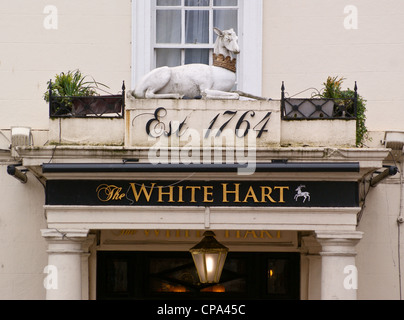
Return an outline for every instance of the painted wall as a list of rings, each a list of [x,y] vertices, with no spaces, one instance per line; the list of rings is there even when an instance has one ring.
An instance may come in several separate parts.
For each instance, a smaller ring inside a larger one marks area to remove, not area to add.
[[[404,244],[402,226],[397,225],[397,219],[400,213],[400,186],[396,176],[395,179],[389,179],[387,183],[381,184],[376,187],[371,189],[366,199],[366,208],[363,214],[357,230],[364,232],[363,238],[357,246],[358,255],[357,262],[359,281],[358,299],[367,300],[396,300],[400,299],[400,265],[399,256],[401,257],[401,265],[403,264],[402,249]],[[399,227],[401,230],[401,235],[399,238]]]
[[[33,1],[21,0],[11,1],[5,0],[0,2],[0,114],[8,116],[0,116],[0,129],[6,129],[12,126],[29,126],[35,129],[48,128],[48,105],[43,99],[43,95],[47,88],[47,82],[62,71],[80,69],[83,74],[92,76],[96,80],[110,87],[109,91],[115,94],[120,91],[124,80],[129,84],[131,65],[131,1],[127,0],[110,1],[106,0],[87,0],[83,1],[73,0],[66,1],[62,0],[49,1],[39,0]]]
[[[285,81],[286,90],[291,96],[312,87],[320,89],[328,76],[341,76],[345,78],[344,86],[353,89],[356,80],[359,92],[368,102],[368,128],[373,131],[394,130],[404,131],[403,121],[404,113],[402,106],[404,102],[404,93],[402,89],[404,78],[404,3],[400,0],[394,0],[386,2],[375,0],[346,1],[342,0],[307,0],[303,1],[287,0],[264,0],[263,63],[263,95],[279,99],[281,83]],[[352,5],[357,9],[357,29],[346,29],[352,25],[350,21]],[[306,96],[312,92],[308,91]]]
[[[0,201],[1,205],[0,214],[0,299],[14,300],[45,299],[45,290],[43,284],[45,276],[43,272],[48,260],[46,251],[47,246],[39,230],[47,227],[44,216],[43,206],[45,194],[42,185],[30,174],[27,184],[23,184],[7,174],[7,164],[0,159]]]
[[[47,81],[62,71],[80,69],[83,74],[93,76],[96,80],[109,86],[108,91],[116,95],[121,89],[123,81],[130,83],[131,63],[131,0],[89,0],[81,1],[75,0],[35,1],[19,0],[13,1],[5,0],[0,2],[0,149],[7,149],[10,143],[10,126],[28,126],[34,129],[34,143],[40,147],[48,142],[47,131],[49,127],[48,104],[42,99],[47,86]],[[43,272],[48,260],[46,251],[47,246],[39,230],[47,227],[43,207],[44,201],[44,188],[30,173],[27,184],[22,184],[7,174],[7,165],[11,160],[6,155],[0,159],[0,299],[45,299],[43,281],[46,276]],[[57,21],[52,20],[52,13],[56,13]]]

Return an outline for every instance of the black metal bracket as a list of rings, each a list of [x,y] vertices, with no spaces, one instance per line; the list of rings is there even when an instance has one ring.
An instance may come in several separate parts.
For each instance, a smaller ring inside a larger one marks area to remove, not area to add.
[[[377,176],[371,178],[370,182],[370,186],[372,187],[376,187],[380,182],[389,177],[392,176],[396,175],[398,172],[398,168],[395,166],[384,166],[385,170],[377,175]]]

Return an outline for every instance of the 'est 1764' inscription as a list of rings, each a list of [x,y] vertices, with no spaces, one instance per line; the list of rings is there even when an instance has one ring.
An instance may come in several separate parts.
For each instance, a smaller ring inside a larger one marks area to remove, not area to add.
[[[242,138],[248,135],[251,130],[257,133],[256,138],[261,138],[263,134],[268,132],[267,127],[271,117],[272,112],[271,111],[264,113],[264,116],[260,118],[254,110],[249,110],[243,112],[228,110],[214,116],[208,125],[202,130],[204,133],[204,138],[207,139],[213,133],[215,137],[219,137],[225,130],[229,130],[234,133],[237,138]],[[169,137],[173,135],[179,137],[185,134],[188,128],[187,126],[190,115],[186,116],[184,120],[178,119],[175,121],[169,121],[168,125],[163,121],[169,112],[164,108],[159,106],[154,112],[152,118],[147,121],[145,125],[145,130],[148,136],[155,138],[162,136]],[[138,115],[132,122],[138,117],[146,115],[150,115],[150,113]]]

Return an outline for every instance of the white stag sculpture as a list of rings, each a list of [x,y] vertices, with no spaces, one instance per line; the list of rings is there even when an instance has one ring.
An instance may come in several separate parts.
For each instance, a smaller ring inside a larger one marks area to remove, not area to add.
[[[238,43],[238,37],[233,29],[222,31],[216,28],[213,29],[218,36],[214,48],[214,66],[210,66],[205,64],[191,64],[175,67],[163,67],[157,68],[145,75],[132,92],[133,97],[140,99],[180,99],[184,97],[195,98],[193,97],[201,96],[206,99],[218,99],[235,100],[239,99],[239,94],[230,92],[236,81],[236,59],[233,59],[233,54],[238,54],[240,50]]]

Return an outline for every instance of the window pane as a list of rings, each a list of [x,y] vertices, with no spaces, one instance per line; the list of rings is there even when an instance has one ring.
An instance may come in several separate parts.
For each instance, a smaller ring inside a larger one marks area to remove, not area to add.
[[[155,11],[156,17],[156,44],[164,44],[165,49],[155,48],[156,58],[156,67],[166,66],[175,66],[183,64],[200,63],[209,64],[211,51],[204,46],[199,46],[213,44],[217,37],[215,33],[209,33],[211,25],[222,30],[233,28],[238,34],[238,12],[239,0],[156,0],[157,7]],[[193,44],[198,45],[196,49],[187,49]],[[162,6],[169,6],[173,8],[161,9]],[[213,11],[208,9],[212,6],[217,6]],[[175,48],[170,49],[168,44],[172,44]],[[234,9],[225,8],[223,7],[234,7]],[[184,6],[181,11],[181,6]],[[179,44],[181,44],[181,50]]]
[[[157,0],[157,6],[180,6],[181,4],[181,0]]]
[[[214,27],[216,27],[222,30],[227,30],[231,28],[233,28],[237,35],[238,33],[238,17],[237,10],[214,10],[214,19],[213,23]]]
[[[220,284],[211,285],[206,287],[199,284],[200,280],[192,258],[151,258],[149,264],[149,288],[152,293],[183,293],[188,292],[219,293],[245,293],[247,288],[246,274],[247,270],[247,259],[227,259],[224,268]]]
[[[200,63],[205,64],[209,64],[209,54],[210,50],[208,49],[188,49],[186,50],[185,51],[185,64]]]
[[[107,275],[107,287],[109,292],[114,293],[126,293],[128,290],[128,264],[126,260],[113,259],[108,266]]]
[[[209,6],[209,0],[185,0],[185,6]]]
[[[168,66],[171,67],[177,66],[181,65],[181,50],[179,49],[157,49],[156,52],[156,67]]]
[[[186,11],[186,17],[185,15],[186,23],[185,29],[186,31],[186,43],[190,43],[194,44],[201,43],[209,43],[209,11],[205,10],[199,10],[195,11]]]
[[[288,289],[287,280],[287,269],[286,271],[288,261],[284,259],[268,259],[267,282],[267,289],[269,294],[286,294]]]
[[[181,43],[181,10],[157,10],[156,33],[156,43]]]
[[[237,6],[238,4],[238,0],[214,0],[214,6]]]
[[[158,293],[169,292],[174,293],[189,292],[191,288],[198,285],[199,279],[196,269],[191,258],[152,258],[149,265],[150,279],[150,286],[151,292]]]

